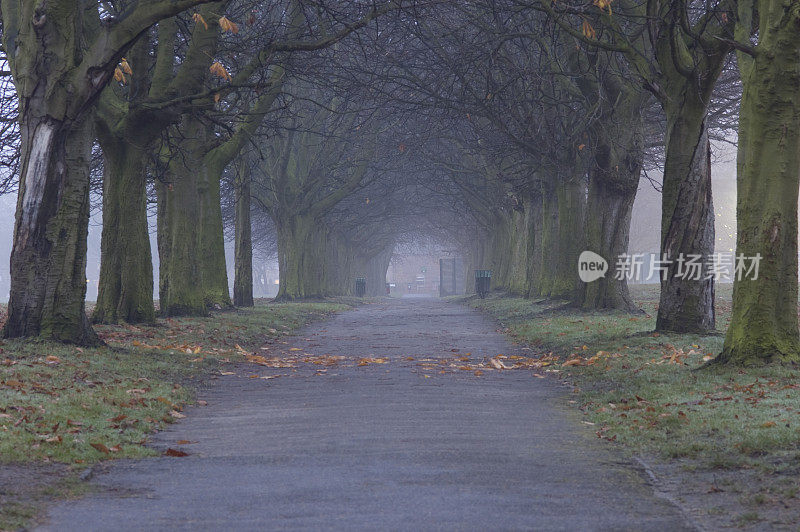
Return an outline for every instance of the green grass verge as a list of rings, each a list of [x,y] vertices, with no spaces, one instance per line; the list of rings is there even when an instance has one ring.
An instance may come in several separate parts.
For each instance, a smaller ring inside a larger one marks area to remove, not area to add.
[[[600,437],[616,441],[639,453],[654,453],[666,458],[686,457],[700,459],[706,464],[741,465],[766,453],[782,451],[800,459],[800,385],[795,367],[773,366],[746,369],[717,366],[702,368],[704,361],[722,351],[723,334],[702,336],[653,333],[658,293],[654,287],[634,287],[633,294],[644,314],[608,313],[587,313],[564,308],[557,302],[538,302],[525,299],[493,296],[484,300],[472,299],[470,305],[494,315],[516,340],[529,346],[533,353],[559,356],[541,370],[557,374],[575,383],[577,400]],[[730,289],[722,286],[718,292],[717,311],[718,322],[724,327],[730,315]]]

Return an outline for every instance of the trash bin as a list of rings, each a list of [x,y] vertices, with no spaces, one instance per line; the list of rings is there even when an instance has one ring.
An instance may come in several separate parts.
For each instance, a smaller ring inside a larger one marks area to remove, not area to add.
[[[355,295],[360,298],[364,297],[366,292],[366,277],[357,277],[355,283]]]
[[[491,287],[491,282],[492,270],[475,270],[475,290],[480,298],[485,298],[489,292]]]

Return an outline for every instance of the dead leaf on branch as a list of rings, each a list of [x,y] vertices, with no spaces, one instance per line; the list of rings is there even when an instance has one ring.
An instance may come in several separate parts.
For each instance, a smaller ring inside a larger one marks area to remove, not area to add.
[[[209,69],[212,74],[228,81],[232,80],[231,76],[225,68],[220,62],[216,61],[211,66]]]
[[[120,61],[119,66],[123,72],[124,73],[128,75],[132,75],[133,73],[132,69],[129,64],[127,60],[124,58],[122,58],[121,63]]]
[[[227,17],[224,16],[219,19],[219,24],[223,32],[230,32],[235,34],[239,34],[239,26],[235,23],[229,20]]]
[[[195,23],[203,25],[205,30],[208,30],[208,25],[203,16],[199,13],[195,13],[192,17]]]

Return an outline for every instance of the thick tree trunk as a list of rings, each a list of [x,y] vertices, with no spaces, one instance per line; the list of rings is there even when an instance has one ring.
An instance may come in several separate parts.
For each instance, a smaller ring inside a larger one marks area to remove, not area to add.
[[[170,182],[161,192],[164,202],[162,226],[159,231],[163,241],[158,245],[161,256],[160,293],[162,314],[170,316],[181,315],[205,315],[208,308],[224,308],[232,306],[229,293],[224,248],[224,241],[220,197],[220,181],[223,167],[207,155],[208,128],[196,118],[186,117],[182,123],[183,138],[180,146],[184,156],[173,158],[170,167]]]
[[[234,289],[234,305],[238,307],[250,307],[254,305],[253,296],[252,233],[251,220],[251,210],[250,173],[246,168],[240,168],[236,179],[235,196],[235,266]]]
[[[605,276],[590,283],[582,283],[576,304],[586,310],[611,309],[630,311],[637,310],[629,292],[626,279],[618,280],[615,275],[614,269],[617,258],[627,253],[629,240],[631,218],[639,177],[639,165],[635,169],[635,178],[621,182],[610,182],[596,171],[590,175],[585,224],[586,249],[597,253],[609,262],[609,269]]]
[[[364,276],[366,277],[366,295],[372,297],[386,296],[386,281],[387,271],[395,248],[391,247],[366,260]]]
[[[679,257],[686,259],[700,255],[704,261],[713,255],[715,238],[711,180],[710,146],[705,118],[706,106],[696,99],[694,92],[690,88],[678,106],[665,105],[668,125],[666,144],[666,158],[663,182],[661,254],[667,268],[661,282],[661,291],[656,330],[680,332],[706,332],[715,329],[714,292],[714,280],[703,274],[699,279],[678,275]]]
[[[579,176],[561,180],[554,184],[544,184],[542,194],[542,268],[537,282],[540,296],[555,299],[566,299],[573,300],[579,288],[578,265],[578,258],[584,247],[583,230],[583,218],[585,206],[585,188]]]
[[[737,256],[744,256],[746,266],[752,257],[761,256],[757,278],[752,274],[735,277],[732,318],[718,362],[746,365],[778,361],[797,361],[800,356],[800,336],[797,317],[798,283],[798,179],[800,175],[800,71],[800,10],[795,2],[793,11],[780,8],[785,2],[764,2],[774,9],[761,11],[763,28],[770,28],[770,33],[760,36],[759,51],[747,73],[743,72],[744,91],[741,106],[738,160],[737,203]]]
[[[100,135],[104,157],[104,171],[103,220],[101,266],[98,299],[93,315],[93,321],[97,323],[151,323],[155,321],[155,310],[153,300],[153,270],[147,216],[147,198],[145,177],[146,153],[130,142]]]
[[[10,266],[11,286],[7,320],[2,335],[7,338],[36,336],[83,345],[92,345],[100,343],[85,314],[87,236],[89,216],[89,167],[93,137],[91,112],[77,122],[59,122],[49,117],[46,109],[36,109],[35,100],[30,100],[21,121],[22,144],[19,197],[17,207],[14,240]]]
[[[200,264],[199,243],[200,214],[201,210],[196,173],[191,171],[182,171],[178,165],[178,171],[171,173],[169,184],[160,184],[158,228],[160,264],[160,308],[162,316],[206,316]]]
[[[316,220],[309,216],[295,214],[293,215],[278,215],[275,219],[278,241],[279,274],[280,284],[276,301],[289,301],[302,299],[323,297],[321,264],[325,255],[325,248],[319,245],[324,243],[324,239],[317,238],[321,229]]]

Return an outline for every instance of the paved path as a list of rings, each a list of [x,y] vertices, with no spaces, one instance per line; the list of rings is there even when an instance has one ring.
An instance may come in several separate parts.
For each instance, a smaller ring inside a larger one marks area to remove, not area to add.
[[[689,528],[678,510],[656,496],[641,474],[595,437],[590,427],[580,424],[575,413],[565,407],[567,390],[548,379],[534,378],[529,370],[486,371],[480,376],[455,369],[447,373],[421,366],[420,358],[454,358],[454,348],[476,360],[515,350],[484,316],[465,308],[431,299],[387,301],[363,307],[306,329],[289,344],[315,354],[387,357],[390,363],[361,366],[343,362],[316,376],[319,365],[305,365],[291,376],[268,380],[246,378],[251,374],[270,375],[293,370],[255,367],[240,368],[201,395],[209,405],[188,410],[188,417],[155,438],[157,447],[176,447],[179,439],[199,442],[181,447],[191,452],[189,457],[117,462],[93,479],[100,491],[84,499],[52,507],[45,530],[214,530],[336,529],[341,530],[680,530]]]

